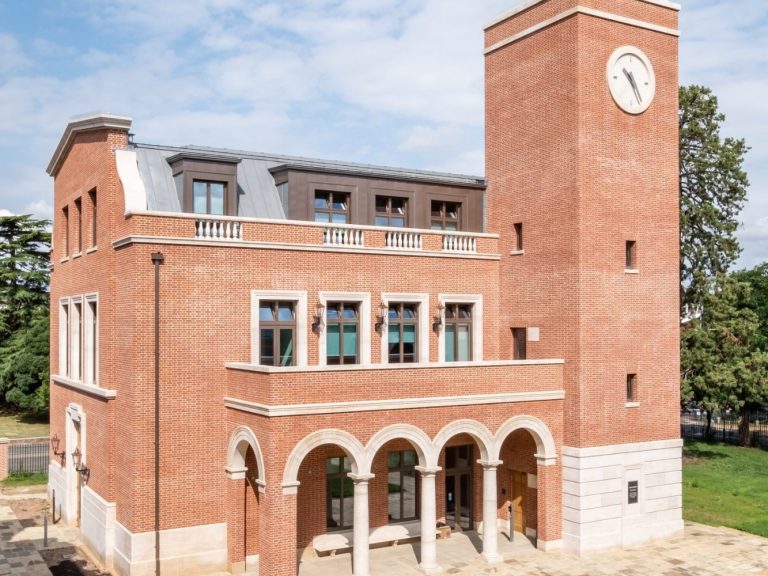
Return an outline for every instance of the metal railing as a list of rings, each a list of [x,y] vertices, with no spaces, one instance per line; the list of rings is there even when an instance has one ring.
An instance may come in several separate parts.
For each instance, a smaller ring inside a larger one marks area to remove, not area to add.
[[[48,437],[41,437],[39,438],[31,438],[13,439],[9,441],[8,450],[8,475],[24,473],[36,473],[47,472],[49,461],[49,441]]]
[[[740,416],[734,412],[721,412],[713,412],[710,430],[710,439],[726,443],[735,444],[739,443],[739,428]],[[681,437],[686,438],[706,439],[707,417],[705,410],[693,410],[693,411],[681,413]],[[749,432],[751,445],[768,447],[768,411],[762,410],[751,411]]]

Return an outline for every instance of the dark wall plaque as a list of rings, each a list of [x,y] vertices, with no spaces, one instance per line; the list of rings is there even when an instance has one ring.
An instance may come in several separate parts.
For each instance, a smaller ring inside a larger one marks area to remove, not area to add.
[[[638,503],[638,481],[628,481],[628,504],[634,504]]]

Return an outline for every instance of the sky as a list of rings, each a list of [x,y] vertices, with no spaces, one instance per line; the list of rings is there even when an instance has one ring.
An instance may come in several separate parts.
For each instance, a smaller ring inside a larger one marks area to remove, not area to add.
[[[176,145],[192,144],[479,175],[484,173],[483,130],[483,26],[520,2],[511,0],[0,0],[0,173],[6,174],[0,190],[0,213],[28,213],[51,219],[53,180],[44,172],[69,118],[87,113],[104,112],[132,117],[136,142]],[[738,235],[744,250],[737,267],[752,267],[768,258],[768,0],[681,0],[680,83],[712,87],[727,118],[721,134],[745,139],[751,148],[745,163],[751,184]]]

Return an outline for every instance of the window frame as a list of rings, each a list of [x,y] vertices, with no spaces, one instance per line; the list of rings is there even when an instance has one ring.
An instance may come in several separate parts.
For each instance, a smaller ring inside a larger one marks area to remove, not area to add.
[[[512,360],[527,360],[527,328],[523,327],[511,327],[513,341]]]
[[[371,295],[367,292],[331,292],[323,291],[318,293],[318,302],[324,306],[324,313],[322,321],[322,325],[318,339],[318,365],[323,366],[328,366],[327,359],[327,328],[326,323],[327,307],[330,302],[343,302],[356,303],[358,307],[358,364],[335,364],[329,366],[354,366],[370,365],[371,361]]]
[[[418,454],[414,448],[401,450],[394,450],[387,452],[386,456],[387,460],[387,483],[389,487],[389,475],[393,473],[399,473],[400,481],[399,501],[400,517],[396,519],[389,518],[389,501],[390,493],[387,489],[387,507],[388,523],[402,523],[420,519],[420,504],[421,496],[420,475],[416,469],[418,465]],[[404,478],[404,473],[413,471],[414,483],[414,497],[415,499],[413,516],[404,516],[404,494],[405,494],[403,478]],[[413,452],[415,459],[415,464],[411,466],[403,465],[405,452]],[[396,467],[389,467],[389,456],[394,453],[398,453],[399,465]]]
[[[63,258],[68,258],[70,255],[70,245],[69,206],[67,205],[62,208],[63,228],[63,237],[64,251]]]
[[[75,257],[83,253],[83,220],[82,197],[77,197],[74,201],[77,222],[76,223],[77,228],[75,241],[76,249],[74,255]]]
[[[90,244],[89,249],[95,249],[97,246],[98,234],[97,215],[98,217],[97,194],[97,189],[93,188],[88,194],[90,209]]]
[[[326,502],[326,530],[329,532],[334,532],[347,530],[353,527],[354,515],[354,488],[352,495],[348,497],[344,494],[346,482],[350,472],[346,470],[345,461],[351,461],[350,457],[345,454],[341,455],[333,456],[327,456],[324,462]],[[332,499],[329,487],[329,480],[337,479],[341,481],[339,520],[340,519],[339,526],[329,526],[329,514],[332,504]],[[344,500],[348,498],[352,501],[352,518],[349,519],[349,524],[345,524]],[[340,458],[339,472],[328,473],[328,461],[334,458]]]
[[[251,365],[266,366],[259,363],[261,358],[260,321],[259,310],[262,301],[289,301],[294,302],[295,325],[294,342],[294,363],[291,367],[306,367],[308,352],[308,308],[307,304],[308,298],[306,291],[284,291],[262,290],[251,290]],[[290,367],[269,366],[269,368],[280,369],[286,369]]]
[[[297,310],[296,302],[292,300],[268,300],[264,299],[259,301],[259,320],[260,324],[258,337],[260,348],[259,365],[265,366],[282,367],[296,366],[296,350]],[[281,345],[280,336],[284,330],[290,330],[292,335],[293,351],[291,355],[291,363],[286,365],[281,364],[281,358],[280,347]],[[271,329],[273,332],[273,352],[272,356],[273,360],[272,364],[267,364],[262,361],[264,356],[261,347],[261,332],[266,329]],[[281,305],[290,304],[292,315],[292,320],[288,321],[284,320],[279,320],[279,310]],[[273,320],[266,321],[261,318],[261,310],[267,302],[271,304],[270,308],[273,315]]]
[[[625,240],[625,270],[635,271],[638,269],[637,264],[637,242],[634,240]]]
[[[172,170],[172,175],[176,184],[182,212],[201,216],[222,217],[238,215],[238,200],[237,167],[241,160],[233,157],[208,153],[185,151],[167,158]],[[223,216],[194,213],[194,183],[195,181],[220,182],[225,183]]]
[[[376,226],[388,227],[397,229],[402,228],[408,228],[410,225],[410,221],[409,198],[401,196],[375,193],[373,195],[373,210],[374,214],[373,223]],[[402,201],[404,206],[404,210],[402,214],[392,212],[392,200]],[[381,213],[378,209],[378,199],[386,199],[386,211]],[[392,217],[403,219],[403,226],[392,225]],[[387,218],[387,224],[381,224],[376,221],[380,218]]]
[[[84,295],[83,316],[83,355],[82,378],[82,383],[98,386],[99,355],[98,304],[98,293]]]
[[[337,307],[342,311],[338,318],[334,320],[333,324],[339,326],[338,339],[338,362],[330,363],[327,349],[329,341],[327,336],[326,343],[326,362],[330,365],[356,365],[360,363],[360,304],[356,302],[340,301],[331,301],[326,304],[325,311],[325,322],[326,330],[331,323],[328,318],[329,309]],[[349,327],[351,333],[351,327],[354,327],[355,339],[355,348],[354,361],[347,362],[345,351],[345,327]],[[354,310],[354,318],[349,320],[344,313],[348,310]]]
[[[69,349],[70,353],[69,372],[68,376],[71,380],[78,381],[82,381],[83,357],[83,334],[84,300],[82,296],[70,297],[69,321],[70,333]]]
[[[438,294],[438,302],[444,306],[451,304],[464,304],[473,306],[472,315],[472,326],[470,334],[470,358],[469,362],[483,361],[483,296],[478,294]],[[442,325],[438,335],[438,362],[442,363],[446,363],[445,354],[446,334],[445,325],[445,314],[443,309],[441,316]],[[449,364],[460,364],[465,361],[453,361]]]
[[[227,208],[228,186],[226,181],[222,180],[195,178],[192,179],[192,213],[196,215],[221,216],[227,216]],[[221,214],[215,214],[211,212],[211,185],[218,184],[223,185],[222,212]],[[195,186],[198,184],[206,184],[206,212],[198,212],[194,211],[195,193]]]
[[[352,195],[349,191],[335,190],[329,190],[322,188],[317,188],[312,191],[312,221],[319,224],[333,225],[352,224]],[[333,198],[334,194],[346,196],[346,209],[342,211],[333,209]],[[328,194],[329,200],[328,205],[329,209],[318,209],[315,204],[317,199],[318,194]],[[332,218],[334,214],[343,214],[347,217],[345,222],[334,222]],[[319,213],[328,214],[328,221],[318,221],[315,216]]]
[[[429,305],[429,295],[425,293],[381,293],[381,301],[385,306],[389,307],[390,303],[405,303],[418,305],[417,328],[417,357],[414,363],[424,363],[429,362],[429,330],[431,321],[431,317]],[[382,329],[380,360],[382,364],[390,364],[389,360],[388,345],[388,336],[389,319],[385,317]]]
[[[626,396],[625,403],[628,405],[638,405],[637,373],[626,373]]]
[[[524,252],[523,222],[517,222],[513,224],[515,245],[513,252]]]
[[[71,339],[69,322],[71,306],[69,297],[59,298],[59,316],[58,320],[59,324],[58,361],[58,366],[59,375],[69,377],[70,355],[70,339]]]
[[[461,201],[439,199],[431,198],[429,206],[429,229],[435,231],[449,232],[462,231],[462,210],[463,206]],[[448,212],[447,208],[447,204],[455,204],[457,207],[456,218],[449,218],[446,216]],[[440,216],[436,218],[433,214],[433,204],[440,203],[443,205],[440,211]],[[446,223],[455,221],[456,225],[456,230],[450,230],[446,229]],[[440,228],[434,228],[433,225],[435,222],[439,222],[441,226]]]

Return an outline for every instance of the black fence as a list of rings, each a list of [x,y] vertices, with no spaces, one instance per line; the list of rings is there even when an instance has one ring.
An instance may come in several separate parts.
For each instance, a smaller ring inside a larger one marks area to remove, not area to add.
[[[49,461],[49,441],[48,437],[43,437],[39,438],[32,438],[16,439],[10,440],[8,447],[8,471],[9,475],[25,473],[47,473]]]
[[[739,443],[739,424],[740,418],[738,414],[732,411],[722,412],[717,411],[712,414],[710,433],[712,440],[735,444]],[[681,413],[681,437],[689,438],[705,439],[707,426],[707,413],[703,410],[696,409]],[[750,412],[750,445],[755,446],[760,446],[768,448],[768,411],[764,410]]]

